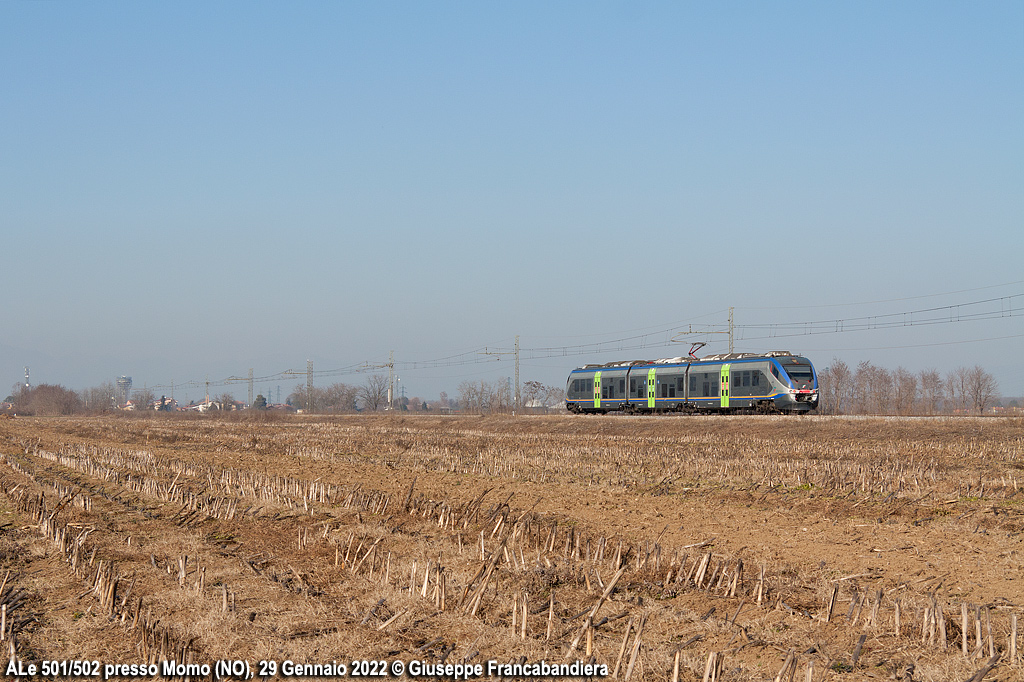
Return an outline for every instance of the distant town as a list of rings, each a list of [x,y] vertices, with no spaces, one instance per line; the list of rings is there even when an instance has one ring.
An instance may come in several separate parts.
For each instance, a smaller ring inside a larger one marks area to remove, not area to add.
[[[284,413],[350,413],[387,411],[428,412],[437,414],[529,411],[541,413],[564,408],[564,389],[545,385],[536,381],[527,381],[515,388],[510,380],[460,382],[458,397],[451,399],[445,391],[433,399],[404,395],[404,389],[396,391],[394,379],[383,375],[371,375],[360,385],[337,383],[322,388],[298,383],[284,400],[271,401],[270,396],[248,389],[249,400],[238,400],[230,391],[211,396],[208,389],[201,400],[180,401],[172,395],[157,394],[150,388],[133,386],[132,377],[123,376],[99,386],[76,391],[54,384],[32,385],[27,367],[25,380],[15,385],[0,405],[0,413],[45,416],[118,412],[234,412],[251,410]]]

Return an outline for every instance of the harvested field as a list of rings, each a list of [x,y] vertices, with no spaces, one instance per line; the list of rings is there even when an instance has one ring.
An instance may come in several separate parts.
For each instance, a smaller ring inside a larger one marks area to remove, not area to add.
[[[1021,646],[1024,615],[1024,422],[1018,419],[853,419],[818,417],[376,417],[251,419],[167,417],[21,418],[0,422],[0,562],[3,646],[25,663],[76,658],[128,664],[172,659],[203,664],[225,659],[349,663],[357,659],[433,663],[596,662],[619,680],[1024,680]]]

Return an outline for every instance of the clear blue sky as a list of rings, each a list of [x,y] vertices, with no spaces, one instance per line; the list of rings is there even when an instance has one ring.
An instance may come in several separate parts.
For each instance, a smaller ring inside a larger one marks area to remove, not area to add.
[[[846,319],[1014,296],[993,306],[1024,307],[1024,4],[1018,2],[689,3],[262,2],[55,2],[0,3],[0,245],[4,290],[0,303],[0,379],[5,392],[30,365],[34,381],[84,388],[126,374],[148,385],[304,368],[308,357],[318,370],[369,362],[427,360],[484,347],[510,348],[517,333],[524,348],[585,344],[688,323],[724,325],[731,305],[739,325]],[[979,364],[997,375],[1003,395],[1024,395],[1024,313],[1012,317],[766,340],[740,328],[736,350],[791,349],[825,365],[834,357],[916,370]],[[411,395],[455,394],[459,381],[512,376],[510,360],[405,373],[401,377]],[[689,346],[662,343],[638,350],[523,361],[522,377],[561,385],[570,369],[585,362],[684,355]],[[724,336],[714,335],[707,351],[725,351]],[[363,375],[317,379],[361,383]]]

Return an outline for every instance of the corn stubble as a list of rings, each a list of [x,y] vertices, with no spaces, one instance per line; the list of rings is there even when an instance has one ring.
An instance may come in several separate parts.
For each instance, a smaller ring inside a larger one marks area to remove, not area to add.
[[[945,679],[1023,679],[1016,626],[1024,604],[1021,546],[1024,530],[1024,428],[1020,420],[972,419],[946,420],[730,418],[643,419],[562,417],[361,417],[262,421],[164,418],[18,419],[0,425],[0,476],[9,517],[1,542],[0,632],[5,652],[24,660],[77,657],[123,662],[289,659],[306,662],[404,658],[456,663],[595,660],[619,679],[696,680]],[[834,557],[814,563],[808,539],[783,528],[791,519],[820,533],[816,547],[835,543]],[[1010,582],[992,578],[1004,567]]]

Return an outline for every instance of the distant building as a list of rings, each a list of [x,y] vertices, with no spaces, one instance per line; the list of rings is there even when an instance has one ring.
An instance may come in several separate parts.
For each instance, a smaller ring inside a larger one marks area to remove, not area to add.
[[[149,409],[153,410],[174,411],[178,411],[178,405],[176,400],[165,396],[162,396],[150,402]]]

